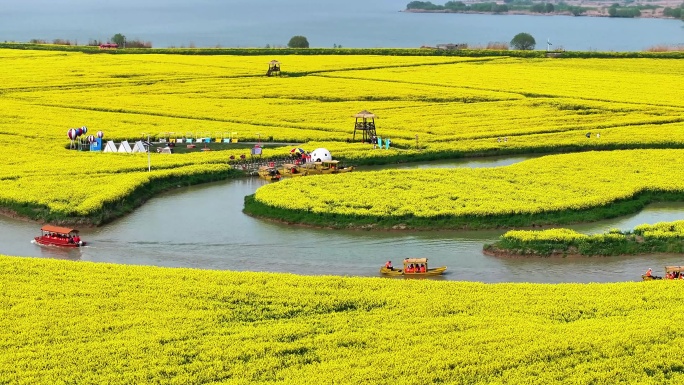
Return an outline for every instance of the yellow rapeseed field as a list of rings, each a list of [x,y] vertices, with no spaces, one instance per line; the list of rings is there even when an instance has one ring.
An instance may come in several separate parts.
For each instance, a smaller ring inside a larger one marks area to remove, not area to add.
[[[87,125],[90,135],[102,129],[109,140],[137,140],[145,135],[183,137],[237,132],[240,140],[267,138],[308,148],[327,147],[335,156],[353,162],[422,159],[480,154],[655,148],[648,150],[592,152],[544,157],[508,167],[487,170],[391,171],[302,178],[268,186],[257,192],[256,199],[274,206],[310,212],[382,217],[402,215],[426,217],[518,215],[601,207],[642,192],[680,192],[684,139],[684,96],[679,86],[684,70],[678,60],[636,59],[541,59],[361,56],[253,56],[93,55],[65,52],[0,50],[0,146],[0,206],[27,213],[26,208],[72,217],[87,217],[160,180],[229,172],[230,158],[246,153],[241,149],[168,155],[153,154],[150,174],[145,156],[71,151],[66,130]],[[0,384],[263,383],[417,384],[436,383],[501,384],[596,383],[676,384],[684,382],[680,307],[684,289],[679,282],[664,282],[576,285],[496,284],[330,277],[299,277],[285,274],[241,273],[84,263],[0,256]],[[373,150],[368,144],[352,143],[353,115],[364,108],[378,114],[378,134],[392,139],[392,150]],[[285,78],[264,77],[268,61],[280,59]],[[265,156],[288,154],[291,146],[265,150]]]
[[[495,226],[497,216],[523,215],[584,210],[609,205],[617,201],[631,198],[645,191],[684,193],[684,183],[679,176],[684,165],[682,150],[622,150],[620,151],[592,152],[547,156],[504,167],[492,168],[478,168],[398,170],[330,175],[294,179],[261,187],[255,194],[256,201],[270,206],[316,214],[338,214],[349,216],[384,218],[391,217],[412,217],[433,218],[456,217],[490,217]]]
[[[222,272],[88,263],[0,256],[0,347],[0,383],[33,385],[69,383],[88,384],[243,384],[266,383],[299,384],[417,384],[440,383],[467,384],[612,384],[616,383],[677,384],[684,382],[681,325],[684,321],[683,282],[672,281],[607,284],[491,284],[371,278],[305,277],[283,274]]]
[[[308,150],[326,146],[335,156],[356,163],[439,158],[477,154],[516,153],[540,151],[653,147],[680,147],[684,145],[684,97],[678,85],[683,70],[678,60],[646,59],[562,59],[353,56],[272,56],[118,55],[2,49],[0,57],[4,64],[0,79],[0,144],[7,156],[0,157],[0,205],[12,209],[27,207],[56,214],[60,217],[87,216],[158,178],[226,170],[229,159],[247,153],[243,148],[172,156],[152,154],[152,174],[146,173],[147,161],[143,156],[85,153],[68,150],[67,128],[88,126],[90,135],[102,130],[108,140],[137,140],[150,133],[153,137],[220,136],[234,131],[242,141],[268,137],[277,142],[294,142]],[[377,114],[378,135],[392,139],[393,149],[374,152],[369,144],[352,143],[353,114],[365,108]],[[270,59],[280,59],[285,76],[277,79],[264,76]],[[286,155],[291,146],[265,150],[264,156]]]

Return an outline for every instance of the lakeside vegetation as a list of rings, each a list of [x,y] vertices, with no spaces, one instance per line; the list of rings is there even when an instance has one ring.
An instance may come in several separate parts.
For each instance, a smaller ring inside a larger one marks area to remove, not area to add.
[[[461,383],[480,384],[503,383],[547,384],[552,383],[607,383],[675,384],[684,381],[679,347],[684,339],[677,331],[682,323],[684,287],[679,281],[603,284],[493,284],[372,278],[306,277],[282,274],[223,272],[120,265],[0,256],[0,278],[4,284],[0,303],[0,382],[21,384],[88,383],[128,384],[133,383],[285,383],[391,384]]]
[[[615,229],[603,234],[587,235],[568,229],[526,230],[511,230],[501,236],[500,240],[493,244],[484,246],[485,252],[500,256],[565,256],[572,255],[595,256],[608,256],[662,253],[684,253],[684,221],[677,221],[638,225],[631,231],[623,231]]]
[[[470,49],[452,50],[416,48],[315,48],[298,49],[288,48],[147,48],[143,49],[133,48],[104,50],[92,46],[41,44],[6,42],[0,44],[0,49],[76,52],[91,54],[118,55],[140,55],[153,54],[176,55],[207,56],[219,55],[242,56],[294,55],[331,56],[343,55],[360,56],[433,56],[464,57],[499,57],[542,58],[546,57],[546,51],[536,51],[530,50],[522,51],[499,49],[500,45],[494,44],[494,49],[478,49],[474,47]],[[648,51],[615,52],[611,51],[563,51],[563,55],[558,58],[645,58],[678,59],[684,58],[684,52],[675,48],[674,50],[652,52]]]
[[[442,5],[433,3],[429,1],[412,1],[406,5],[406,10],[410,12],[436,12],[459,13],[469,13],[518,14],[522,13],[531,14],[564,15],[582,16],[589,14],[593,16],[601,16],[619,18],[632,18],[642,16],[642,11],[649,11],[649,17],[657,17],[683,19],[682,12],[684,4],[674,7],[665,7],[647,3],[637,4],[632,1],[622,4],[614,2],[597,3],[593,6],[587,7],[579,5],[569,4],[563,1],[557,2],[550,2],[527,0],[504,0],[504,3],[481,1],[483,2],[466,3],[462,1],[448,1]]]
[[[465,3],[461,1],[447,1],[444,5],[434,4],[429,1],[413,1],[407,4],[406,10],[411,11],[445,12],[464,13],[493,13],[498,14],[512,12],[527,12],[535,14],[560,14],[567,13],[576,16],[582,15],[593,8],[569,5],[569,4],[562,2],[556,4],[543,2],[535,2],[527,0],[514,0],[501,3],[493,2]]]

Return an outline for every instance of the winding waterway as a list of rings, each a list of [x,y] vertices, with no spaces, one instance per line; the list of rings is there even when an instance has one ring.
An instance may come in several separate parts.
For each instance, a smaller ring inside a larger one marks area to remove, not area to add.
[[[157,196],[128,216],[100,228],[82,229],[82,237],[92,245],[80,250],[65,250],[40,247],[29,242],[37,235],[39,226],[35,223],[0,217],[0,254],[114,263],[225,270],[287,272],[310,275],[378,276],[378,267],[390,258],[397,264],[405,257],[429,257],[433,265],[448,265],[447,274],[439,279],[490,282],[603,282],[636,280],[650,266],[658,273],[667,264],[683,265],[684,257],[672,255],[653,255],[625,257],[579,258],[523,258],[507,259],[487,256],[482,253],[482,244],[495,241],[505,230],[464,231],[374,232],[315,229],[269,222],[252,218],[242,213],[243,199],[267,182],[257,178],[244,178],[184,188]],[[638,224],[677,220],[684,217],[684,203],[663,203],[651,205],[639,213],[615,219],[570,227],[583,232],[602,232],[612,228],[631,229]],[[495,167],[522,161],[529,157],[513,157],[397,165],[398,168],[433,167]]]

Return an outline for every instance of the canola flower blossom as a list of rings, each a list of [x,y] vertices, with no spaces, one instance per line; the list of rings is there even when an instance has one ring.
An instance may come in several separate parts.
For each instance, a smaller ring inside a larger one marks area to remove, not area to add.
[[[485,169],[439,169],[395,170],[319,176],[314,178],[301,178],[264,186],[257,190],[254,198],[264,205],[302,212],[363,217],[410,217],[435,218],[472,216],[496,219],[497,216],[535,214],[568,211],[577,211],[606,206],[621,200],[628,200],[645,191],[684,193],[684,185],[678,177],[684,164],[681,150],[626,150],[606,152],[593,152],[548,156],[525,161],[509,166]]]
[[[485,154],[646,147],[666,148],[684,146],[683,96],[677,82],[684,74],[678,60],[640,59],[577,59],[552,60],[497,57],[493,58],[354,56],[290,56],[281,59],[284,72],[298,75],[273,78],[263,76],[267,61],[263,56],[93,55],[79,53],[1,49],[0,58],[8,64],[0,75],[0,141],[10,156],[0,158],[0,205],[11,210],[72,216],[93,215],[108,205],[149,184],[150,178],[183,177],[209,172],[222,173],[228,163],[248,151],[240,149],[168,156],[152,154],[153,176],[145,176],[147,162],[143,157],[68,151],[67,128],[86,124],[93,132],[103,130],[107,140],[136,140],[145,132],[155,137],[218,136],[236,131],[241,141],[271,138],[277,142],[295,142],[307,149],[327,147],[335,157],[353,163],[386,163],[396,159],[432,159]],[[353,132],[353,114],[365,108],[377,114],[379,135],[392,139],[393,149],[378,152],[359,142],[347,143]],[[397,204],[371,203],[378,215],[404,215],[416,211]],[[329,199],[341,211],[362,214],[367,203],[337,202],[338,197]],[[481,194],[478,213],[496,212],[496,195]],[[264,150],[264,156],[288,155],[289,146]],[[436,208],[418,208],[417,215],[430,215]],[[626,71],[630,73],[630,84],[620,81]],[[520,208],[510,212],[540,210]],[[380,177],[396,178],[391,172]],[[318,202],[313,210],[324,210]],[[542,210],[556,210],[553,204]]]
[[[269,383],[298,384],[325,383],[347,384],[372,383],[424,384],[429,383],[510,384],[597,383],[679,384],[684,378],[679,370],[682,360],[680,329],[684,288],[682,281],[634,282],[607,284],[491,284],[418,280],[393,280],[376,278],[308,277],[284,274],[209,271],[0,256],[0,279],[3,283],[0,311],[0,382],[15,384],[94,383],[122,384],[141,383]]]

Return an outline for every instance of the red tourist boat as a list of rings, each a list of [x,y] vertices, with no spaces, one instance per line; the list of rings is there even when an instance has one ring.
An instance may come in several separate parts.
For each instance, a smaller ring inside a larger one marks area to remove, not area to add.
[[[36,243],[40,245],[46,246],[69,247],[73,248],[85,246],[86,242],[81,240],[78,234],[78,230],[50,225],[46,225],[41,228],[42,235],[34,238]]]

